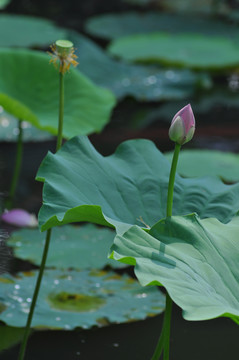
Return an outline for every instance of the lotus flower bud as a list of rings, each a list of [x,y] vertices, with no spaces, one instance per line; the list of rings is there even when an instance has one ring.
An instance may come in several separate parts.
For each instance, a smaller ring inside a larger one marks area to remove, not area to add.
[[[7,211],[7,210],[2,214],[1,219],[5,222],[9,224],[21,227],[35,227],[39,224],[38,223],[36,216],[34,214],[30,214],[26,211],[22,209],[14,209]]]
[[[194,134],[195,130],[195,120],[193,112],[190,104],[188,104],[178,112],[177,112],[172,121],[171,124],[169,131],[169,135],[170,139],[180,145],[182,145],[186,143],[191,140]]]

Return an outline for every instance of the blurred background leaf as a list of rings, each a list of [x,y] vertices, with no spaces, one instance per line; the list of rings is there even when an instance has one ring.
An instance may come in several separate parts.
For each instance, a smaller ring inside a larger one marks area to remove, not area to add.
[[[194,93],[199,88],[208,88],[211,83],[210,76],[205,74],[196,74],[189,70],[183,70],[170,68],[165,71],[165,69],[155,66],[129,64],[125,62],[116,60],[112,58],[106,53],[96,44],[82,35],[74,33],[70,33],[70,39],[74,42],[76,49],[76,53],[80,59],[80,63],[78,69],[92,80],[97,85],[110,89],[116,96],[119,100],[127,96],[131,96],[140,101],[156,101],[182,99]]]
[[[79,226],[71,226],[57,227],[52,234],[51,243],[46,264],[47,267],[55,267],[59,269],[65,269],[69,268],[80,269],[88,269],[92,268],[97,269],[101,269],[109,265],[113,268],[125,267],[119,263],[108,258],[108,251],[113,242],[113,239],[115,235],[113,231],[107,228],[100,228],[92,224],[86,224]],[[9,246],[13,247],[14,255],[18,258],[28,261],[36,265],[40,265],[45,239],[45,233],[41,233],[38,229],[24,229],[13,232],[8,242]]]
[[[109,40],[135,34],[149,34],[155,32],[164,32],[172,34],[185,33],[196,33],[204,35],[217,36],[224,36],[227,38],[231,38],[236,39],[239,34],[239,30],[237,24],[231,22],[219,20],[211,17],[200,17],[191,15],[166,13],[154,11],[155,12],[127,12],[119,14],[105,14],[90,18],[86,21],[85,26],[86,31],[91,35],[100,37]]]
[[[58,123],[58,87],[59,75],[54,66],[49,64],[49,56],[38,51],[18,49],[0,49],[0,105],[8,112],[21,120],[27,121],[39,129],[47,131],[53,135],[57,135]],[[71,69],[71,71],[65,75],[65,120],[63,132],[63,137],[69,138],[79,134],[88,134],[102,129],[110,119],[112,109],[115,104],[115,98],[111,92],[95,85],[87,78],[75,69]]]
[[[12,0],[0,0],[0,9],[4,9],[11,1]]]
[[[0,108],[0,141],[7,142],[15,142],[17,138],[19,131],[18,124],[18,120],[14,117]],[[38,129],[30,124],[29,122],[24,121],[22,122],[23,132],[23,141],[27,142],[28,141],[36,142],[37,141],[45,141],[49,140],[53,138],[52,135],[47,132]]]
[[[0,336],[1,340],[0,345],[0,352],[9,348],[15,345],[21,341],[23,337],[24,333],[24,328],[20,328],[3,325],[0,325]]]
[[[62,29],[55,25],[53,21],[41,18],[30,16],[21,15],[5,14],[0,14],[0,33],[5,35],[1,36],[0,43],[0,47],[31,47],[48,46],[60,38],[66,38],[66,31]]]
[[[114,40],[109,47],[109,52],[114,55],[122,58],[128,61],[135,62],[158,63],[170,66],[176,66],[202,70],[211,70],[224,71],[231,68],[236,69],[239,65],[239,43],[234,40],[227,39],[226,37],[220,37],[204,36],[196,34],[167,34],[158,32],[145,35],[132,35]]]

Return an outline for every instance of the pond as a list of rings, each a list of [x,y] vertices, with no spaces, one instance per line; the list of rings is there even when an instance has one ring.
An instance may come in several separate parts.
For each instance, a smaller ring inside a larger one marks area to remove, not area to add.
[[[238,67],[239,59],[237,6],[221,1],[191,7],[190,0],[151,1],[147,0],[89,1],[83,4],[73,1],[29,2],[0,1],[0,26],[5,35],[0,46],[0,153],[2,205],[0,269],[0,356],[2,360],[19,359],[106,359],[166,360],[173,359],[234,359],[237,352],[239,308],[238,237],[239,183],[238,159],[239,137],[238,117],[239,111],[239,86]]]

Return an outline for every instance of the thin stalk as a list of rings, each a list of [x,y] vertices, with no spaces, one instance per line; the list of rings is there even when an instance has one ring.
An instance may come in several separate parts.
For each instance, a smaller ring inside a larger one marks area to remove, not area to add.
[[[173,200],[173,195],[175,178],[177,165],[179,154],[181,147],[182,146],[176,143],[175,142],[175,147],[171,168],[169,179],[168,191],[167,202],[167,211],[166,216],[168,217],[172,216]]]
[[[35,307],[37,300],[39,292],[44,271],[50,243],[51,235],[51,229],[49,229],[46,234],[46,238],[39,272],[36,284],[34,291],[33,298],[28,316],[24,334],[23,340],[21,344],[18,360],[23,360],[24,358],[31,326],[32,319],[34,314]],[[59,98],[59,112],[58,127],[58,131],[56,147],[56,153],[60,149],[62,142],[63,119],[64,109],[64,75],[60,72],[60,82],[59,89],[60,87]]]
[[[164,319],[162,328],[161,332],[157,345],[155,349],[155,351],[151,359],[152,360],[158,360],[160,357],[163,351],[164,347],[164,341],[165,325],[166,318],[164,315]]]
[[[6,207],[7,209],[11,209],[13,205],[13,202],[15,195],[17,185],[21,169],[23,150],[23,134],[22,121],[18,119],[18,138],[17,142],[16,153],[15,166],[12,180],[7,201],[6,202]]]
[[[170,339],[171,318],[172,308],[172,300],[167,292],[166,297],[166,301],[165,318],[164,338],[164,353],[163,360],[168,360],[169,358]]]
[[[56,152],[59,150],[62,144],[63,123],[64,109],[64,77],[63,73],[60,72],[59,75],[59,109],[58,128],[58,132],[56,148]]]
[[[47,231],[47,232],[44,249],[41,264],[38,275],[37,281],[35,287],[30,309],[26,325],[23,339],[21,345],[19,353],[18,360],[23,360],[24,358],[26,348],[29,335],[30,331],[31,324],[34,313],[34,311],[37,300],[38,295],[40,288],[43,275],[46,261],[50,242],[51,234],[51,229]]]
[[[171,323],[172,303],[173,303],[168,293],[166,293],[166,305],[163,324],[161,332],[155,351],[151,360],[158,360],[163,352],[163,360],[169,360],[169,356],[170,334]],[[175,148],[170,172],[168,189],[167,204],[167,210],[166,214],[168,218],[172,216],[173,200],[173,196],[175,177],[179,154],[182,145],[175,143]]]

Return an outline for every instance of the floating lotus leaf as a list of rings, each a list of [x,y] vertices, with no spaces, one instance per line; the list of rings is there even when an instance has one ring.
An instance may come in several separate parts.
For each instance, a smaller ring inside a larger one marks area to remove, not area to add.
[[[0,325],[0,336],[1,340],[0,345],[0,352],[9,348],[20,342],[22,340],[24,333],[24,329],[20,328],[12,327],[4,325]],[[1,303],[0,305],[0,312],[1,310]]]
[[[0,43],[0,47],[24,47],[45,46],[51,44],[60,38],[66,38],[66,30],[60,28],[55,25],[52,21],[46,19],[30,16],[20,15],[0,14],[0,32],[5,36],[1,36]]]
[[[239,250],[239,241],[238,237],[239,227],[239,216],[235,217],[231,222],[225,225],[221,223],[216,219],[210,219],[200,220],[196,213],[183,217],[175,217],[164,219],[153,226],[148,233],[137,226],[133,226],[125,233],[116,237],[113,247],[111,257],[135,266],[135,274],[142,285],[157,285],[162,284],[167,290],[173,301],[183,309],[183,317],[188,320],[204,320],[226,315],[239,324],[239,270],[238,266]]]
[[[76,54],[79,54],[80,62],[79,69],[95,83],[100,86],[108,88],[120,99],[126,96],[132,96],[141,101],[154,101],[163,100],[182,99],[194,93],[195,89],[199,87],[205,87],[210,81],[209,76],[203,76],[192,72],[188,70],[169,69],[165,70],[155,66],[133,65],[117,61],[111,58],[97,45],[88,39],[78,34],[71,34],[71,38],[76,47]]]
[[[4,9],[11,1],[12,0],[0,0],[0,9]]]
[[[210,175],[214,175],[218,176],[224,180],[228,182],[239,182],[239,155],[232,153],[213,150],[183,150],[180,154],[178,165],[178,173],[185,177],[192,177]],[[164,155],[171,161],[173,154],[171,152]]]
[[[91,224],[79,226],[73,226],[69,225],[64,227],[56,228],[52,231],[51,242],[46,264],[49,267],[83,269],[88,269],[92,268],[99,269],[103,268],[108,265],[114,268],[122,267],[121,263],[119,267],[117,262],[108,259],[108,251],[113,242],[114,234],[112,230],[97,227]],[[45,241],[45,233],[40,233],[38,229],[24,229],[13,232],[7,244],[14,248],[14,255],[21,259],[29,261],[34,264],[40,265]]]
[[[36,179],[44,182],[43,195],[43,205],[39,214],[39,219],[41,230],[45,230],[54,226],[80,221],[86,221],[106,225],[117,226],[118,223],[125,224],[126,228],[132,224],[151,227],[160,219],[164,218],[166,214],[166,206],[168,182],[170,167],[170,163],[151,141],[145,140],[133,140],[122,143],[113,155],[105,157],[98,153],[86,137],[76,137],[68,141],[54,156],[50,151],[41,165]],[[217,177],[210,177],[191,179],[186,179],[176,176],[174,203],[174,215],[184,215],[196,211],[202,218],[215,217],[226,223],[236,214],[239,208],[239,184],[231,185],[225,185]]]
[[[18,121],[16,118],[5,112],[0,113],[0,141],[11,142],[15,142],[17,139],[19,131],[18,128]],[[23,134],[23,141],[27,142],[28,141],[44,141],[52,139],[52,136],[48,133],[38,129],[32,126],[30,123],[24,121],[22,122]]]
[[[238,28],[233,23],[233,25],[228,22],[219,21],[212,18],[191,16],[193,14],[187,15],[172,14],[154,11],[155,12],[132,12],[134,11],[117,14],[104,14],[90,18],[86,23],[86,31],[92,35],[101,37],[107,39],[115,39],[134,34],[148,34],[161,31],[163,32],[175,34],[182,33],[195,33],[213,36],[224,36],[236,39],[239,34]],[[194,0],[193,5],[194,7],[195,2]]]
[[[216,13],[220,12],[224,9],[227,10],[226,13],[228,12],[228,8],[226,2],[223,1],[215,2],[212,0],[194,0],[193,3],[189,0],[164,0],[160,1],[161,6],[166,9],[170,11],[180,12],[184,13],[188,13],[211,14],[215,16]]]
[[[148,316],[152,316],[161,313],[164,308],[164,295],[154,287],[145,289],[140,286],[138,282],[127,276],[120,276],[112,272],[94,271],[71,271],[49,270],[44,273],[40,292],[32,321],[32,327],[40,329],[46,328],[53,329],[63,329],[70,330],[78,327],[89,328],[95,325],[99,326],[106,325],[110,323],[121,323],[136,320],[144,319]],[[0,291],[1,301],[5,308],[0,315],[0,320],[11,326],[20,327],[24,327],[32,296],[36,280],[37,272],[19,274],[16,278],[6,274],[4,278],[10,281],[1,284]]]
[[[0,0],[0,9],[2,9],[6,7],[10,2],[12,0]]]
[[[128,36],[114,40],[109,48],[109,52],[114,55],[128,61],[148,62],[157,63],[173,66],[177,66],[203,70],[224,70],[230,68],[237,68],[239,61],[239,48],[236,40],[225,37],[218,37],[206,35],[192,34],[169,34],[158,32],[156,33]]]
[[[234,111],[230,111],[230,122],[238,121],[238,117],[237,113],[239,105],[239,95],[237,91],[236,92],[238,79],[236,73],[229,78],[229,85],[213,87],[209,90],[205,90],[199,94],[188,99],[198,120],[198,115],[205,114],[205,116],[200,117],[200,123],[208,124],[208,113],[212,111],[210,118],[210,126],[215,125],[218,129],[218,125],[228,113],[228,108]],[[181,101],[167,102],[159,106],[161,107],[145,107],[136,111],[134,117],[131,116],[132,123],[139,128],[145,128],[152,124],[156,124],[159,120],[166,121],[170,124],[172,120],[172,114],[174,114],[181,108],[185,106],[185,100]]]
[[[58,122],[59,80],[59,74],[53,65],[49,63],[49,56],[45,54],[35,51],[25,50],[2,49],[0,52],[0,105],[8,112],[17,118],[27,121],[39,129],[47,131],[53,135],[57,134]],[[88,79],[75,69],[71,69],[65,76],[65,107],[64,126],[63,131],[64,137],[69,138],[79,134],[87,134],[96,131],[100,131],[106,124],[109,120],[110,114],[115,102],[113,95],[107,90],[97,87]]]

